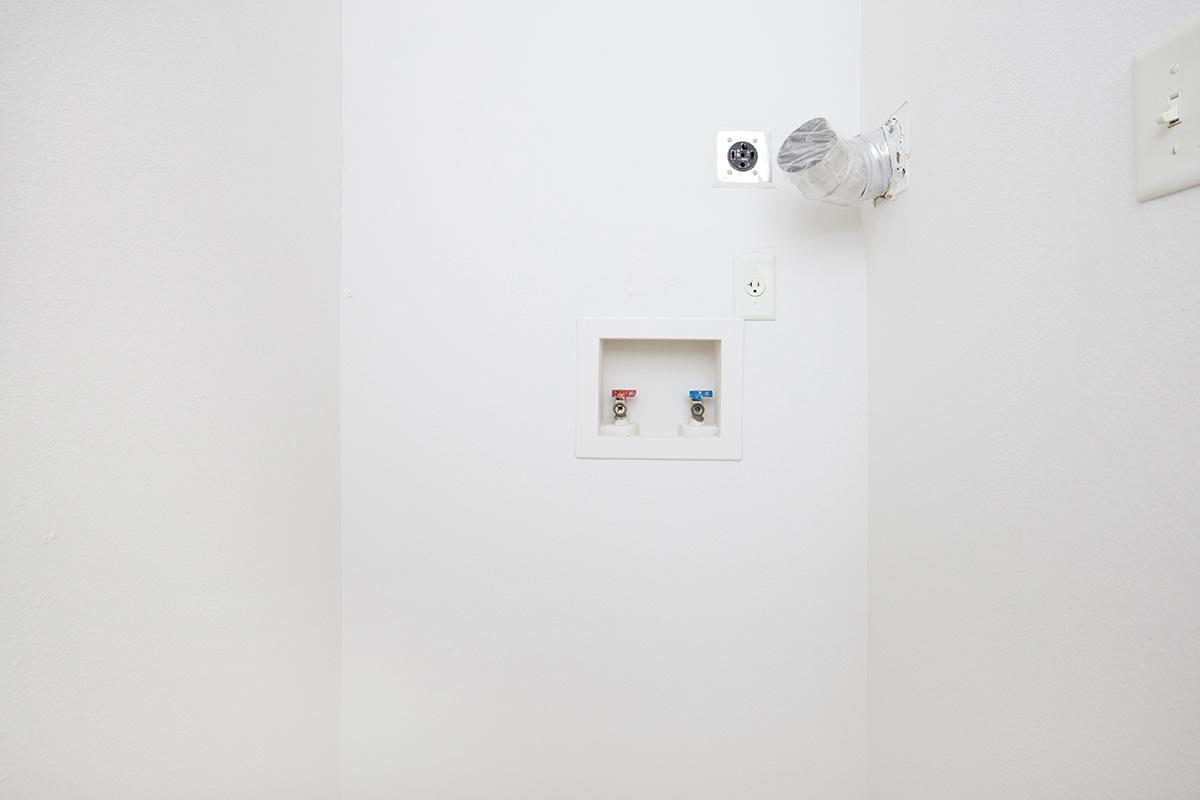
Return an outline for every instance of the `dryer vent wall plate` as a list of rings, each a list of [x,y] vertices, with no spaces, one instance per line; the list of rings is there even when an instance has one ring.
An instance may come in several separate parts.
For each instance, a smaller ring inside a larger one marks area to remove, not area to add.
[[[1133,112],[1137,170],[1137,199],[1146,201],[1200,184],[1200,18],[1196,18],[1137,55],[1134,61],[1132,77]]]
[[[714,185],[720,187],[772,187],[772,170],[773,156],[771,152],[768,132],[761,130],[732,130],[718,132],[716,136],[714,158]]]

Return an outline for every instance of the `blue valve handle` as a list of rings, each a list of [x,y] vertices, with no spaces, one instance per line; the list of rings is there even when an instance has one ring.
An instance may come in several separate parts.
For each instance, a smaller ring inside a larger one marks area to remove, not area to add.
[[[705,398],[713,398],[713,390],[689,390],[689,396],[691,400],[701,400]]]

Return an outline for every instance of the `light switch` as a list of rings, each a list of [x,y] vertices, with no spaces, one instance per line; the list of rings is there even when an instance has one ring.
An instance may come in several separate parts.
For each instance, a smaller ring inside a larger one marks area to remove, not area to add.
[[[1169,95],[1167,101],[1167,110],[1156,119],[1157,123],[1168,127],[1172,127],[1182,122],[1182,91],[1177,91]]]
[[[1141,202],[1200,184],[1200,115],[1197,110],[1200,99],[1200,17],[1182,27],[1136,56],[1133,68],[1133,86],[1135,141],[1137,164],[1137,197]]]

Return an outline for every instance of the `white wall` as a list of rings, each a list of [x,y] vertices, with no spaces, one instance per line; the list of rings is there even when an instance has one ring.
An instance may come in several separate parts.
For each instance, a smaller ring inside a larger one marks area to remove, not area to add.
[[[710,189],[711,136],[724,125],[763,125],[778,137],[820,111],[851,128],[858,123],[858,5],[752,1],[739,7],[753,24],[737,36],[730,6],[688,3],[398,3],[349,0],[344,5],[346,147],[343,314],[344,781],[346,798],[861,798],[865,781],[865,286],[857,216],[808,204],[790,187],[761,191]],[[747,338],[745,460],[739,463],[577,461],[574,457],[574,319],[580,315],[730,316],[733,253],[768,246],[779,254],[780,320],[750,325]]]
[[[10,0],[0,4],[0,797],[10,800],[97,798],[330,798],[337,792],[338,592],[338,399],[339,19],[336,2],[185,3],[181,2],[77,3]]]
[[[345,650],[344,783],[347,797],[629,798],[862,797],[866,784],[868,685],[870,795],[882,798],[1193,797],[1200,789],[1200,544],[1197,324],[1200,192],[1134,203],[1127,75],[1132,53],[1194,10],[1177,1],[983,5],[948,16],[939,5],[867,1],[862,22],[863,107],[870,122],[912,98],[917,156],[911,193],[866,217],[872,383],[867,408],[864,261],[855,214],[807,205],[794,191],[713,191],[708,185],[712,130],[762,124],[779,136],[817,112],[848,131],[858,126],[859,9],[764,2],[741,7],[762,29],[731,41],[729,7],[617,3],[589,13],[555,3],[400,6],[351,0],[345,5],[347,167],[343,289]],[[338,182],[339,24],[337,4],[55,4],[14,0],[0,6],[0,690],[0,797],[336,797],[338,754]],[[578,462],[572,455],[576,315],[728,315],[731,254],[765,247],[780,256],[781,317],[747,332],[746,459],[739,463]],[[870,670],[866,667],[866,437],[870,410]]]
[[[899,202],[866,215],[870,304],[870,769],[873,798],[1192,798],[1200,795],[1200,509],[1200,413],[1200,257],[1200,190],[1140,205],[1135,202],[1129,84],[1132,55],[1197,10],[1182,0],[985,3],[947,13],[941,3],[866,0],[863,9],[864,118],[878,119],[903,97],[912,98],[915,153],[911,190]]]

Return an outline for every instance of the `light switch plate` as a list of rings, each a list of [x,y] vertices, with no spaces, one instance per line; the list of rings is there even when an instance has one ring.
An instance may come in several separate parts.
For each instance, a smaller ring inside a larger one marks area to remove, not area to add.
[[[1200,184],[1200,18],[1196,18],[1137,55],[1133,67],[1133,108],[1137,165],[1137,196],[1139,201],[1145,201]],[[1172,107],[1178,108],[1178,122],[1172,122]]]
[[[776,316],[776,297],[778,290],[776,279],[775,256],[771,254],[735,254],[734,263],[734,284],[735,312],[734,316],[746,320],[773,320]]]

